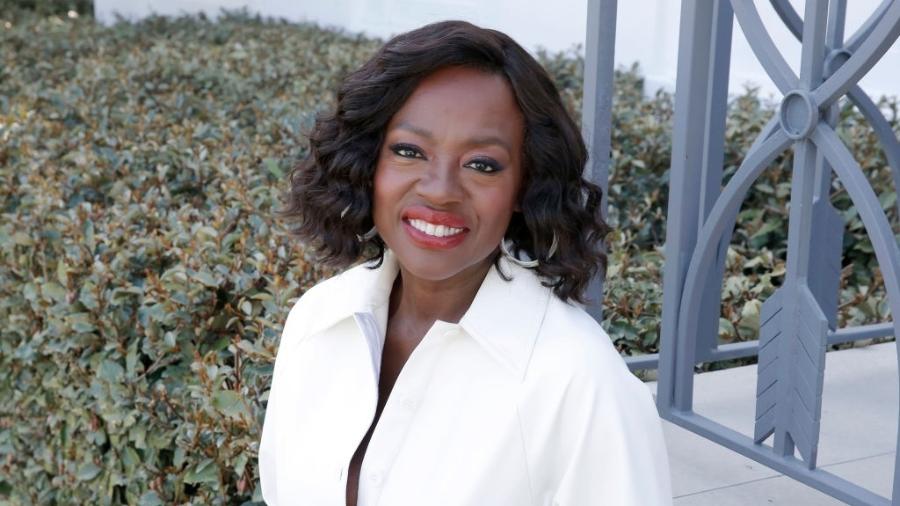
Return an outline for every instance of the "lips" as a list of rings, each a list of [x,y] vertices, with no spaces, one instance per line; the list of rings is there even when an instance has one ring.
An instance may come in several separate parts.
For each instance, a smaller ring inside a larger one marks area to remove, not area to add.
[[[444,225],[450,227],[467,229],[465,219],[452,213],[434,210],[423,206],[411,206],[404,210],[401,217],[406,221],[413,219],[420,219],[436,225]]]
[[[455,214],[433,210],[423,206],[413,206],[404,210],[402,217],[403,227],[411,241],[419,247],[430,249],[449,249],[455,247],[465,240],[469,231],[463,218]],[[462,231],[455,234],[441,237],[430,235],[412,226],[409,220],[422,220],[437,225],[462,229]]]

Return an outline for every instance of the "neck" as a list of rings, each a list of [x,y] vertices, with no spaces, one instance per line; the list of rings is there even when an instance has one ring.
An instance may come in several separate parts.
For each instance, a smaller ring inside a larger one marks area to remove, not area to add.
[[[390,319],[397,318],[429,328],[437,319],[451,323],[458,323],[470,306],[485,277],[492,266],[492,257],[488,256],[484,261],[472,266],[445,280],[431,280],[416,278],[400,265],[400,270],[391,292],[389,311]]]

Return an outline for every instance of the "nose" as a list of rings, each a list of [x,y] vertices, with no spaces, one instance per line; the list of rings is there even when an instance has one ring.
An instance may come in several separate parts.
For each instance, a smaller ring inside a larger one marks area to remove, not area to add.
[[[455,163],[448,159],[435,159],[430,162],[418,182],[417,191],[422,198],[435,205],[445,205],[461,201],[463,197],[464,192],[460,178],[460,172]]]

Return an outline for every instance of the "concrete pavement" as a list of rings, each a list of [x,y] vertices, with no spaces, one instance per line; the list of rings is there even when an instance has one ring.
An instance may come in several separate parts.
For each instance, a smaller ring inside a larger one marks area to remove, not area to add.
[[[896,345],[892,342],[827,353],[826,362],[818,467],[838,475],[885,497],[890,497],[896,446],[898,415],[898,380]],[[673,491],[676,506],[813,505],[838,505],[842,502],[680,427],[664,421],[664,431],[670,458]],[[752,436],[755,404],[756,364],[695,375],[694,411],[748,436]],[[655,393],[656,382],[647,382],[648,387]],[[771,446],[771,438],[765,443]]]

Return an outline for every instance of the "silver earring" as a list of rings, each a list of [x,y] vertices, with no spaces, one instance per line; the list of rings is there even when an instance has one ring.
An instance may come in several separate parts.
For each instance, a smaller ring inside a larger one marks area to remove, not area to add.
[[[526,268],[534,268],[538,266],[540,262],[536,259],[528,260],[522,260],[515,257],[510,251],[505,238],[500,243],[501,252],[512,262]],[[549,260],[555,252],[558,246],[558,239],[556,234],[554,231],[552,242],[548,252],[547,259]]]
[[[548,260],[552,257],[556,250],[558,245],[558,239],[556,234],[554,231],[552,242],[548,252],[547,258]]]
[[[526,268],[534,268],[538,266],[540,262],[536,259],[530,260],[522,260],[517,258],[511,253],[507,244],[507,240],[505,238],[501,240],[500,247],[502,254],[506,256],[508,260],[516,264]]]
[[[369,231],[362,235],[357,234],[356,236],[359,242],[365,242],[371,239],[377,235],[377,230],[375,226],[373,226]]]
[[[369,231],[362,235],[356,233],[356,237],[359,242],[365,242],[373,238],[378,233],[374,225]],[[351,204],[349,204],[340,212],[340,219],[343,219],[346,214],[350,210]]]

